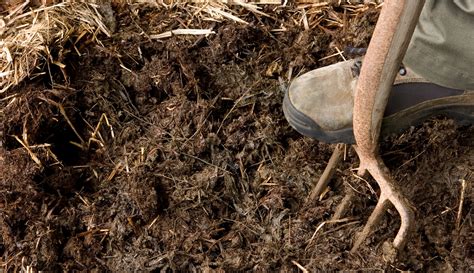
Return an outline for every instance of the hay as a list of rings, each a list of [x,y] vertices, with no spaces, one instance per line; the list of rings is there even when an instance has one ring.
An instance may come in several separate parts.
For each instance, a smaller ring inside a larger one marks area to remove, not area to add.
[[[41,67],[44,63],[56,65],[63,70],[65,66],[60,59],[56,59],[51,55],[52,49],[65,50],[66,43],[71,42],[73,47],[80,41],[84,43],[84,39],[91,39],[96,43],[100,43],[96,34],[100,33],[110,36],[109,30],[104,24],[96,5],[81,3],[61,3],[28,11],[28,1],[13,10],[9,15],[0,18],[0,94],[6,91],[11,87],[18,84],[28,77],[33,77],[35,73],[41,73]]]
[[[98,10],[98,5],[90,3],[99,1],[92,1],[88,3],[75,3],[65,2],[53,5],[32,9],[28,0],[18,6],[9,8],[9,14],[0,18],[0,94],[6,91],[11,87],[17,85],[27,78],[33,78],[49,71],[50,65],[58,66],[66,77],[65,66],[61,59],[66,52],[73,51],[80,55],[78,43],[87,44],[91,42],[101,44],[97,34],[110,36],[110,32],[105,24],[105,20]],[[242,11],[249,11],[256,16],[271,17],[272,13],[268,14],[261,11],[263,5],[271,5],[277,8],[285,8],[294,9],[295,13],[294,17],[306,30],[322,25],[328,27],[341,28],[344,24],[343,19],[333,11],[332,6],[341,6],[351,14],[359,14],[367,10],[369,4],[378,6],[383,0],[361,0],[357,1],[327,0],[299,0],[295,1],[265,0],[223,0],[219,1],[197,0],[140,0],[130,2],[126,5],[152,5],[158,8],[175,9],[192,12],[198,21],[220,21],[229,20],[244,24],[248,23],[240,17]],[[160,33],[152,34],[153,39],[160,39],[180,34],[203,35],[213,34],[213,29],[199,28],[184,29],[168,29]],[[273,31],[285,31],[287,28],[283,27]],[[53,56],[50,52],[61,51]]]

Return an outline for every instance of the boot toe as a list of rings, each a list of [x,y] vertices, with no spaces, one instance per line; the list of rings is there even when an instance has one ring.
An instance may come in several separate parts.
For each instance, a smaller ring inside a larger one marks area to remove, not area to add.
[[[356,85],[357,79],[353,74],[351,69],[357,60],[351,60],[325,67],[308,72],[297,78],[291,83],[284,100],[283,109],[286,117],[292,127],[302,134],[329,143],[353,143],[352,124],[353,95]]]

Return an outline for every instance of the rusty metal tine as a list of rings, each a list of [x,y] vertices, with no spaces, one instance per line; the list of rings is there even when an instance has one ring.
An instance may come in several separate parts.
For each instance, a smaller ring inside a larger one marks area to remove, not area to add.
[[[356,237],[355,241],[351,250],[351,253],[355,253],[357,251],[361,244],[364,240],[370,233],[373,229],[380,221],[382,217],[388,208],[389,203],[387,198],[381,196],[376,206],[363,229]]]
[[[337,144],[331,157],[323,173],[319,179],[317,183],[311,191],[309,196],[305,202],[307,204],[313,203],[321,194],[325,189],[331,180],[334,173],[337,168],[337,166],[340,162],[344,153],[344,144],[339,143],[341,144]]]

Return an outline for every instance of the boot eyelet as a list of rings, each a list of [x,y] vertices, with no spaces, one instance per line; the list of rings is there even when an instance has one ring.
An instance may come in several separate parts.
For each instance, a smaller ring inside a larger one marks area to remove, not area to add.
[[[399,75],[404,76],[407,74],[407,69],[406,71],[405,67],[401,67],[399,70]]]

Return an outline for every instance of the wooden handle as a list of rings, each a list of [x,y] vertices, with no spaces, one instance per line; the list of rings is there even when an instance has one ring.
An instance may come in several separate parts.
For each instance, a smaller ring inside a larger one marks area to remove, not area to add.
[[[355,140],[360,152],[375,155],[377,150],[381,124],[387,102],[395,77],[407,48],[424,4],[424,0],[386,0],[384,4],[364,59],[356,90],[354,101],[354,109],[353,120]]]

